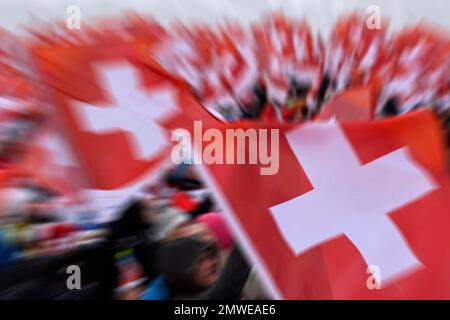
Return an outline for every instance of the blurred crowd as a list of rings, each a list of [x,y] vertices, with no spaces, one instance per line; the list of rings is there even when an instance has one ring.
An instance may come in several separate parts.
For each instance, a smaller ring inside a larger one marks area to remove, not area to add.
[[[1,97],[21,97],[38,88],[35,81],[30,89],[21,80],[20,68],[12,68],[0,59],[0,84],[5,90],[0,93],[0,184],[0,299],[112,299],[135,300],[196,299],[262,299],[271,298],[235,240],[220,207],[197,174],[195,165],[172,166],[161,173],[159,179],[115,209],[114,218],[107,221],[99,219],[96,209],[60,194],[29,173],[38,168],[24,165],[31,154],[24,151],[47,118],[48,110],[39,104],[20,104],[22,109],[9,110]],[[328,43],[313,37],[306,23],[295,24],[276,16],[273,20],[252,31],[251,35],[232,25],[220,31],[221,41],[204,27],[190,34],[183,27],[170,37],[153,25],[152,37],[157,33],[163,43],[154,56],[168,71],[185,79],[200,102],[226,122],[245,120],[282,123],[316,121],[336,96],[356,86],[367,88],[373,95],[369,120],[394,116],[422,108],[429,108],[440,118],[450,146],[450,49],[448,37],[423,25],[405,30],[389,41],[385,39],[385,29],[375,34],[367,33],[359,16],[348,16],[339,22]],[[240,83],[242,77],[220,72],[224,63],[229,60],[249,72],[248,83]],[[68,266],[80,267],[80,289],[68,289]],[[295,45],[277,48],[275,38],[291,36],[294,29],[298,31]],[[204,67],[209,63],[216,66],[214,82],[210,77],[211,70]],[[246,49],[246,43],[253,53],[267,53],[262,56],[253,56]],[[186,51],[175,46],[187,43],[191,48]],[[274,36],[258,35],[264,30],[273,32]],[[1,77],[18,79],[13,85]],[[132,32],[149,27],[142,24]],[[261,65],[268,65],[267,72],[263,73]],[[284,69],[278,65],[290,66]]]
[[[148,186],[116,211],[113,221],[98,221],[98,214],[92,209],[74,204],[55,192],[39,184],[24,173],[13,170],[14,157],[20,157],[20,143],[29,138],[33,127],[28,121],[39,119],[34,113],[32,119],[28,114],[10,126],[2,128],[2,139],[0,143],[2,158],[2,172],[10,176],[2,179],[9,182],[2,192],[2,213],[0,217],[0,299],[124,299],[128,300],[197,299],[265,299],[270,298],[234,239],[218,205],[197,174],[195,165],[184,164],[171,167],[162,172],[159,180]],[[310,116],[305,110],[305,89],[292,86],[286,107],[290,112],[287,119],[300,121]],[[242,106],[242,117],[246,119],[264,119],[269,111],[264,90],[257,86],[255,92],[255,99],[251,107]],[[80,289],[69,290],[67,268],[73,265],[80,266]]]
[[[131,199],[119,211],[114,221],[99,223],[89,216],[89,212],[79,213],[70,221],[64,204],[56,203],[57,197],[42,190],[30,188],[17,188],[11,191],[9,198],[18,201],[7,215],[1,215],[0,236],[0,298],[5,299],[119,299],[132,300],[193,299],[245,299],[268,298],[256,276],[251,271],[251,267],[236,244],[221,212],[217,212],[216,204],[197,177],[193,166],[183,165],[167,172],[162,180],[138,197]],[[67,268],[73,265],[80,267],[80,288],[69,291]]]

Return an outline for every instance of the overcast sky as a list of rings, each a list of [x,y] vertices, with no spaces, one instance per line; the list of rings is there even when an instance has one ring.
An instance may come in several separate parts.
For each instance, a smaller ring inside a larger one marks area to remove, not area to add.
[[[444,0],[70,0],[0,0],[0,26],[18,32],[22,29],[22,25],[36,23],[37,18],[50,21],[57,17],[63,19],[67,17],[66,10],[69,4],[75,4],[80,6],[82,15],[82,21],[91,20],[93,16],[110,15],[118,14],[125,9],[134,9],[141,12],[151,13],[162,22],[166,23],[176,17],[186,22],[198,20],[210,23],[221,21],[224,17],[236,19],[244,23],[259,18],[261,14],[272,9],[281,9],[292,16],[307,16],[313,27],[327,33],[338,15],[346,10],[358,8],[363,11],[370,5],[380,5],[382,15],[391,17],[393,27],[397,28],[406,24],[416,22],[424,18],[430,21],[450,28],[449,14],[450,10],[450,0]]]

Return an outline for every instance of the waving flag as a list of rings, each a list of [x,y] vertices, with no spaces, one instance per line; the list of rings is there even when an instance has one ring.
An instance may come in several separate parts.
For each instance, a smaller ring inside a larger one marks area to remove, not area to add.
[[[432,114],[425,111],[391,120],[353,124],[313,123],[302,126],[279,126],[279,172],[273,175],[261,175],[262,164],[224,164],[214,163],[202,167],[200,172],[214,192],[232,227],[274,296],[278,298],[297,299],[449,299],[450,285],[447,279],[450,266],[450,252],[448,248],[450,220],[449,209],[450,183],[439,126]],[[220,129],[225,137],[225,129],[249,129],[244,125]],[[238,149],[249,150],[248,145],[238,145]],[[253,128],[273,130],[274,126]],[[272,139],[269,145],[277,142]]]
[[[184,85],[168,74],[144,52],[152,44],[146,43],[124,43],[99,50],[96,46],[82,46],[68,49],[59,47],[43,48],[35,48],[34,52],[38,65],[51,89],[62,123],[76,158],[80,164],[88,181],[89,188],[95,191],[93,198],[102,197],[108,204],[108,209],[114,209],[129,196],[138,192],[146,185],[159,177],[159,168],[168,162],[171,144],[169,130],[192,117],[211,117],[196,101]]]

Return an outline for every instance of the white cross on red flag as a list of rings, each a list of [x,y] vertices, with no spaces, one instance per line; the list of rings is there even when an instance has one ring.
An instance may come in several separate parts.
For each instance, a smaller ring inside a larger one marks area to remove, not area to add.
[[[431,113],[424,111],[391,120],[357,123],[314,123],[301,126],[280,126],[279,159],[279,172],[273,176],[260,174],[261,165],[255,164],[244,165],[214,164],[202,167],[201,173],[214,192],[238,238],[255,264],[266,284],[275,297],[289,299],[449,299],[450,285],[447,279],[450,266],[450,252],[448,248],[450,220],[449,209],[450,184],[438,122]],[[228,125],[221,128],[224,135]],[[241,128],[249,128],[244,123]]]
[[[68,49],[63,47],[35,48],[34,55],[48,85],[61,121],[61,128],[67,136],[75,155],[81,166],[97,203],[103,199],[110,210],[117,210],[118,205],[137,193],[150,183],[159,178],[160,168],[168,163],[171,149],[170,133],[172,129],[190,123],[194,120],[216,121],[194,98],[183,83],[172,77],[148,56],[151,43],[145,41],[141,43],[120,43],[107,47],[81,46]]]

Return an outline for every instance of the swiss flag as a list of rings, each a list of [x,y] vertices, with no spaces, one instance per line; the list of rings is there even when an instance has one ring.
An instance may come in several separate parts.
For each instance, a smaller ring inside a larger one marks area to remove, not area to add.
[[[183,110],[188,111],[194,108],[202,108],[195,101],[189,92],[176,81],[172,81],[156,63],[149,65],[150,58],[143,59],[137,45],[125,44],[104,48],[91,47],[38,49],[34,51],[39,63],[40,68],[52,88],[57,107],[61,114],[61,119],[78,157],[90,178],[92,187],[96,189],[115,189],[125,186],[143,174],[156,167],[158,163],[168,155],[170,138],[165,131],[181,114]]]
[[[447,278],[450,265],[449,231],[450,225],[449,207],[450,187],[439,124],[432,114],[425,111],[390,120],[356,123],[312,123],[301,126],[256,127],[256,129],[279,129],[279,171],[274,175],[261,175],[260,169],[266,165],[216,164],[201,166],[201,175],[213,190],[240,242],[255,264],[266,284],[276,298],[295,299],[450,299],[450,283]],[[255,128],[255,124],[244,123],[233,127],[244,129]],[[225,130],[231,126],[223,126],[222,132],[225,138]],[[270,140],[269,146],[277,141]]]
[[[83,45],[71,48],[57,47],[34,47],[33,52],[38,66],[49,86],[63,130],[69,141],[74,153],[82,168],[90,189],[97,192],[93,198],[105,200],[109,209],[115,209],[116,205],[142,189],[149,183],[159,177],[160,167],[168,163],[171,149],[170,130],[194,119],[203,120],[215,119],[196,101],[191,93],[182,82],[172,77],[148,55],[152,43],[151,42],[122,43],[108,46]]]

